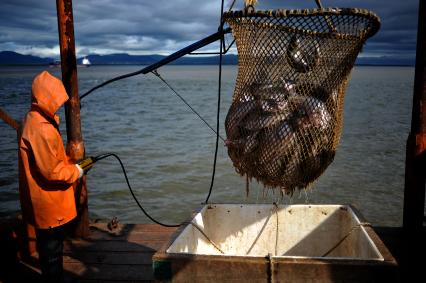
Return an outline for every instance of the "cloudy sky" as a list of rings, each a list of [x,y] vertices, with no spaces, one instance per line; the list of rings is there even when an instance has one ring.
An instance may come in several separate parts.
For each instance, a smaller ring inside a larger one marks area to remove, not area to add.
[[[137,54],[169,54],[216,31],[219,23],[220,7],[221,0],[73,0],[74,20],[77,51],[77,57],[95,53],[100,54],[122,53]],[[59,57],[58,37],[55,0],[0,0],[0,51],[7,50],[44,57]],[[417,26],[418,0],[322,0],[323,6],[338,7],[354,7],[370,9],[381,17],[382,27],[378,34],[368,41],[362,56],[386,56],[404,58],[414,58],[415,52]],[[259,0],[258,9],[281,8],[315,8],[315,0]],[[237,8],[242,6],[243,0],[236,0]],[[229,7],[232,0],[225,0],[225,7]],[[209,49],[214,49],[216,45],[211,45]]]

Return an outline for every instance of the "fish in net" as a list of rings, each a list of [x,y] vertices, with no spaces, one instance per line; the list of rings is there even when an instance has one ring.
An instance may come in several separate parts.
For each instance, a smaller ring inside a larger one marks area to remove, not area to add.
[[[329,8],[325,9],[256,11],[249,9],[224,13],[224,18],[231,28],[236,42],[238,53],[238,73],[232,103],[225,119],[226,143],[229,155],[237,172],[250,178],[254,178],[269,188],[279,188],[281,192],[290,193],[297,189],[306,188],[323,173],[333,160],[339,142],[342,129],[344,96],[350,73],[356,58],[366,40],[377,32],[380,26],[380,19],[373,13],[363,9],[343,8]]]

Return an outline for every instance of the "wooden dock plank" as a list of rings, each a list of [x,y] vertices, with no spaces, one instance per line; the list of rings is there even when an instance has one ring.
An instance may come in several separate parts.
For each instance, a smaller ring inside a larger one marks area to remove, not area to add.
[[[85,239],[69,239],[65,241],[64,252],[64,268],[67,273],[73,277],[78,278],[79,282],[151,282],[153,279],[152,262],[152,255],[168,240],[175,229],[168,228],[153,224],[137,224],[119,225],[114,229],[108,229],[107,223],[95,223],[90,226],[91,235]]]
[[[93,232],[89,237],[84,240],[91,241],[120,241],[139,242],[137,243],[144,242],[150,242],[163,241],[168,237],[169,233],[167,232],[154,232],[148,233],[150,232],[139,233],[135,233],[127,235],[112,235],[104,234],[97,232]]]
[[[90,236],[84,239],[67,239],[64,243],[64,270],[67,277],[83,283],[107,282],[153,282],[152,257],[155,252],[166,243],[176,228],[169,228],[154,224],[120,224],[109,230],[107,223],[91,223],[90,228]],[[3,265],[10,268],[0,272],[0,283],[17,282],[41,282],[40,274],[36,257],[26,261],[20,261],[10,252],[11,263]],[[17,225],[3,225],[4,235],[13,235],[12,230]],[[0,236],[0,241],[3,245],[8,242]],[[10,241],[15,241],[12,237]]]
[[[64,255],[64,267],[66,271],[74,277],[78,278],[78,282],[85,283],[94,283],[100,282],[104,283],[131,282],[153,282],[152,263],[152,256],[170,237],[177,228],[169,228],[154,224],[120,224],[113,229],[109,229],[107,223],[92,223],[90,227],[91,234],[85,239],[79,239],[69,240],[65,242]]]
[[[77,281],[79,282],[77,283],[148,283],[153,281],[151,280],[133,280],[127,281],[129,280],[99,280],[93,279],[95,280],[87,279],[81,279]]]
[[[154,280],[151,264],[143,265],[130,265],[124,264],[120,265],[100,264],[89,264],[82,262],[81,263],[75,262],[67,262],[64,266],[64,270],[70,274],[80,279],[87,280],[98,280],[102,281],[109,280],[113,281],[116,280],[127,281],[142,280],[149,281]]]
[[[127,234],[140,233],[165,232],[172,232],[177,229],[173,227],[166,227],[156,224],[124,224],[118,223],[116,227],[112,229],[108,228],[109,224],[104,222],[96,222],[90,224],[90,231],[93,232],[96,230],[111,233],[111,234],[116,233],[125,233]]]
[[[114,264],[121,265],[125,264],[130,265],[139,265],[143,264],[150,265],[152,262],[152,252],[147,253],[131,252],[116,252],[94,251],[93,252],[87,251],[83,251],[75,253],[65,253],[63,259],[65,264],[69,263],[82,262],[89,264]]]
[[[119,251],[124,252],[153,252],[159,249],[163,245],[164,241],[145,241],[141,242],[125,241],[107,241],[109,240],[94,241],[78,240],[72,241],[66,240],[64,247],[64,251],[69,252],[84,250],[87,251],[94,251],[99,250],[111,252]]]

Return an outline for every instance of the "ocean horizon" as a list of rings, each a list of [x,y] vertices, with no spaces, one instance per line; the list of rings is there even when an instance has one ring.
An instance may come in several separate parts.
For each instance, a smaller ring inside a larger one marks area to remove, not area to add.
[[[401,226],[402,222],[405,160],[405,144],[410,129],[414,74],[414,67],[357,66],[353,69],[345,100],[343,131],[335,159],[309,191],[301,191],[283,198],[255,182],[251,183],[250,195],[246,198],[245,179],[236,173],[228,156],[226,147],[220,142],[214,187],[210,201],[216,203],[268,203],[279,202],[285,204],[307,203],[318,204],[354,204],[372,225],[391,226]],[[179,223],[187,219],[204,202],[210,184],[216,135],[204,124],[154,75],[150,74],[116,82],[95,92],[83,100],[81,112],[82,131],[87,155],[94,155],[109,152],[118,153],[126,168],[130,182],[140,202],[151,215],[165,223]],[[116,216],[122,223],[149,223],[132,199],[118,163],[113,158],[99,161],[88,173],[89,209],[91,219],[110,219]],[[182,65],[160,67],[159,72],[215,129],[216,122],[218,66]],[[39,71],[46,69],[60,78],[60,68],[48,68],[44,66],[1,66],[0,71],[0,106],[18,120],[22,119],[30,105],[30,92],[32,79]],[[16,132],[4,123],[0,122],[1,141],[0,178],[0,217],[12,217],[19,213],[18,176]],[[100,83],[115,76],[139,70],[141,66],[94,66],[78,69],[80,94]],[[223,67],[222,97],[220,115],[220,135],[225,137],[224,120],[232,99],[237,67],[230,65]],[[64,112],[61,108],[61,133],[66,141]]]

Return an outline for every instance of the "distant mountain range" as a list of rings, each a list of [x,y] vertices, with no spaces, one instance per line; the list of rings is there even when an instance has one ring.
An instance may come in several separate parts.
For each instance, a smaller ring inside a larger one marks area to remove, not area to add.
[[[86,56],[90,61],[92,65],[149,65],[157,62],[166,57],[162,55],[131,55],[124,53],[120,54],[98,55],[90,55]],[[169,64],[176,65],[215,65],[219,63],[219,56],[184,56]],[[228,65],[236,65],[238,61],[238,56],[230,54],[223,56],[223,64]],[[82,58],[81,58],[77,60],[78,64]]]
[[[90,61],[92,65],[150,65],[166,57],[162,55],[131,55],[124,53],[119,54],[99,55],[94,54],[86,56]],[[41,58],[36,56],[20,54],[12,51],[0,51],[0,65],[47,65],[55,62],[55,58]],[[405,66],[414,66],[414,58],[397,58],[386,56],[380,57],[359,57],[356,62],[357,65],[382,65]],[[171,63],[174,65],[217,65],[219,61],[219,56],[185,56]],[[223,64],[228,65],[236,65],[238,62],[238,56],[233,54],[223,55]],[[84,58],[77,58],[77,64],[81,64],[83,59]]]
[[[47,58],[42,58],[30,55],[23,55],[15,52],[9,51],[1,51],[0,54],[0,65],[44,65],[48,64],[53,61],[53,59]]]
[[[98,55],[95,54],[86,56],[90,61],[92,65],[149,65],[157,62],[167,56],[160,55],[131,55],[124,53],[120,54]],[[58,61],[53,58],[42,58],[30,55],[25,55],[10,51],[0,51],[0,65],[47,65]],[[185,56],[171,63],[174,65],[217,65],[219,62],[219,56]],[[237,55],[230,54],[223,56],[223,64],[228,65],[236,65],[238,61]],[[84,58],[77,58],[77,64],[81,64],[83,59]]]

